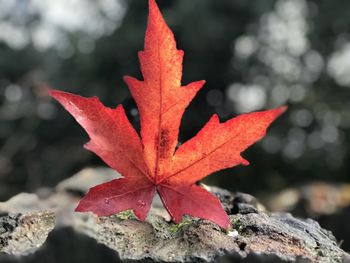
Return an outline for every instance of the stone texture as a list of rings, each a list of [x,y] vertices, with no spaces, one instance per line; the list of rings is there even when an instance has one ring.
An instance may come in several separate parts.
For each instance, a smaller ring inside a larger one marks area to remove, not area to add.
[[[0,251],[4,253],[15,255],[26,255],[34,252],[44,243],[49,233],[53,230],[54,226],[55,216],[53,212],[48,211],[46,212],[35,212],[23,214],[12,214],[0,216]]]
[[[114,216],[100,218],[88,213],[82,214],[72,212],[82,193],[87,190],[87,186],[83,182],[87,177],[91,186],[106,180],[110,180],[110,170],[94,170],[90,169],[81,172],[74,177],[60,184],[56,189],[41,191],[37,194],[21,194],[0,205],[0,211],[12,213],[0,217],[0,242],[3,252],[16,255],[32,252],[43,243],[47,235],[53,229],[54,213],[56,217],[56,229],[63,226],[68,227],[105,245],[117,253],[120,259],[125,261],[156,262],[224,262],[260,262],[264,260],[268,262],[284,261],[293,262],[302,260],[306,262],[344,262],[348,256],[338,245],[333,235],[329,232],[321,228],[317,222],[310,219],[298,219],[287,213],[270,213],[251,195],[240,193],[233,193],[214,187],[202,186],[219,197],[226,211],[230,216],[233,228],[230,232],[208,221],[195,218],[187,217],[178,226],[171,222],[159,199],[155,197],[150,214],[145,222],[139,222],[129,210]]]

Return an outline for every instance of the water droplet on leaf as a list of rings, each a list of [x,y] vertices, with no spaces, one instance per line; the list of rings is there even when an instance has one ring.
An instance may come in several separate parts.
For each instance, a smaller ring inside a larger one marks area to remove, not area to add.
[[[137,203],[137,205],[141,208],[145,207],[146,204],[145,201],[141,200],[138,200]]]

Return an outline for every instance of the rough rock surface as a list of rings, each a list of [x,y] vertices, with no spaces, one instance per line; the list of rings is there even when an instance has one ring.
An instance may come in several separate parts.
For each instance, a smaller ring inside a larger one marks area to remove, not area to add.
[[[45,241],[49,233],[53,230],[55,223],[55,214],[49,211],[45,212],[35,212],[23,214],[9,214],[0,216],[0,251],[8,254],[19,255],[24,255],[32,253],[40,247]]]
[[[86,180],[89,180],[90,186],[98,184],[105,175],[105,180],[110,180],[112,175],[110,170],[100,170],[87,169],[59,185],[53,190],[42,190],[35,194],[21,194],[0,205],[0,210],[4,213],[11,213],[0,216],[0,248],[2,252],[15,255],[22,255],[32,252],[42,244],[54,225],[54,219],[56,214],[56,229],[63,226],[69,227],[105,245],[117,253],[122,260],[149,262],[232,262],[232,259],[243,262],[274,262],[282,261],[293,262],[302,260],[306,262],[344,262],[350,257],[337,244],[335,239],[331,233],[321,228],[317,222],[310,219],[303,220],[286,213],[270,213],[252,196],[240,193],[234,194],[224,190],[214,187],[203,186],[219,197],[231,219],[233,229],[229,231],[224,230],[209,221],[187,217],[178,226],[169,221],[169,217],[161,205],[160,200],[156,197],[146,222],[141,222],[136,219],[132,212],[127,211],[114,216],[100,218],[88,213],[84,214],[72,213],[74,208],[81,194],[87,190]]]

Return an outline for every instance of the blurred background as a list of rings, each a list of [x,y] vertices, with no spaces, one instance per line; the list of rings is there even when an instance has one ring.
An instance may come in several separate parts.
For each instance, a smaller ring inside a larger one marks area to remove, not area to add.
[[[174,32],[179,48],[185,50],[183,83],[204,79],[208,82],[190,105],[183,118],[179,141],[183,142],[195,135],[213,113],[217,112],[223,121],[241,113],[288,105],[290,110],[272,125],[265,139],[250,148],[243,154],[252,164],[247,167],[237,167],[220,172],[205,179],[205,183],[217,185],[232,191],[242,191],[259,197],[269,209],[280,211],[292,211],[294,215],[315,218],[324,227],[333,231],[345,250],[350,250],[350,180],[349,175],[350,151],[350,2],[345,0],[332,1],[322,0],[260,0],[256,1],[234,0],[158,0],[167,22]],[[142,50],[148,10],[146,0],[66,0],[54,1],[26,0],[0,0],[0,202],[20,192],[33,192],[42,187],[52,187],[84,167],[104,165],[96,156],[83,149],[83,144],[89,140],[86,133],[62,108],[46,94],[49,87],[87,96],[97,95],[105,105],[113,107],[122,102],[130,120],[139,130],[139,114],[122,77],[126,74],[141,78],[136,52]]]

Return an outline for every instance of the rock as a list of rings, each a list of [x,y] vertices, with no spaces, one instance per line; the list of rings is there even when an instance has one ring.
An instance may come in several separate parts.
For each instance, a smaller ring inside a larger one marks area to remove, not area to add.
[[[101,168],[86,168],[77,173],[71,177],[63,181],[56,186],[56,190],[60,192],[62,191],[69,192],[69,191],[83,194],[86,192],[92,187],[102,183],[116,179],[121,178],[120,174],[113,170],[100,167]]]
[[[306,262],[343,262],[349,255],[338,246],[334,237],[330,232],[321,228],[317,222],[310,219],[298,219],[287,213],[269,213],[253,196],[242,193],[232,193],[216,187],[202,186],[217,196],[221,201],[232,222],[233,229],[229,231],[222,229],[210,221],[189,217],[185,217],[183,221],[177,225],[169,221],[169,216],[157,197],[154,201],[146,222],[139,222],[131,211],[126,211],[110,217],[98,217],[90,213],[72,213],[80,197],[89,188],[82,181],[88,179],[91,186],[101,182],[101,178],[111,180],[108,176],[104,177],[100,174],[109,174],[110,170],[93,170],[89,169],[81,172],[77,175],[61,183],[57,188],[50,191],[41,191],[40,198],[35,195],[21,194],[0,205],[0,210],[18,214],[10,216],[5,215],[2,221],[4,226],[0,230],[0,241],[4,240],[2,251],[11,254],[24,254],[31,251],[29,244],[36,244],[40,246],[53,226],[53,213],[57,214],[56,228],[64,226],[72,229],[103,244],[116,252],[121,260],[141,262],[223,262],[249,262],[260,262],[264,260],[268,262],[285,261],[294,262],[302,260]],[[18,240],[25,240],[26,232],[30,233],[31,240],[38,240],[34,242],[19,244],[6,237],[11,235]],[[28,223],[30,212],[32,225]],[[38,234],[42,238],[39,243]],[[21,247],[16,251],[15,246]],[[13,249],[9,249],[10,242]],[[28,251],[24,253],[19,251]]]
[[[53,230],[54,226],[55,216],[53,212],[33,212],[35,213],[17,214],[12,214],[0,216],[0,250],[1,252],[13,255],[26,255],[34,252],[44,243],[49,233]]]
[[[317,222],[310,219],[304,220],[295,218],[289,214],[248,213],[250,214],[238,214],[233,217],[233,224],[239,234],[236,241],[240,243],[240,248],[246,255],[250,253],[273,254],[283,260],[295,261],[299,258],[306,259],[312,262],[341,262],[345,254],[338,246],[334,237],[331,233],[321,228]]]

